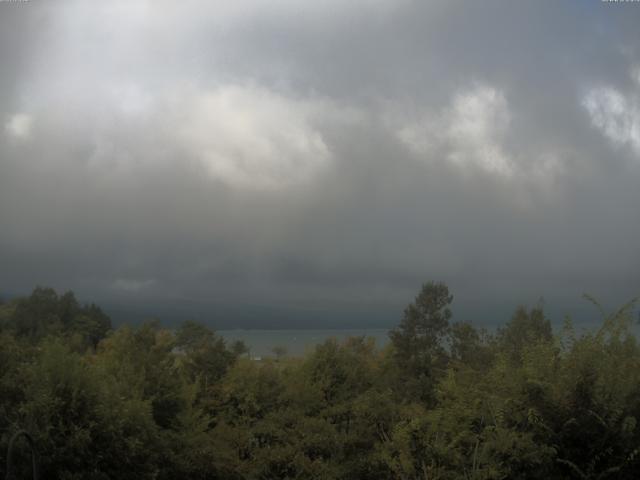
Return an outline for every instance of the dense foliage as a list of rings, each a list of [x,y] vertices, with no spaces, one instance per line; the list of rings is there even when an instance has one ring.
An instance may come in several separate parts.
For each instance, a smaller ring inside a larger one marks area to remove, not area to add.
[[[636,479],[640,468],[640,347],[632,333],[631,304],[604,319],[599,330],[577,334],[568,320],[562,330],[554,333],[541,308],[519,308],[508,323],[492,335],[464,323],[452,323],[452,297],[444,284],[428,283],[405,311],[399,326],[390,332],[391,343],[380,351],[369,338],[352,338],[342,343],[328,339],[305,358],[290,358],[280,349],[272,360],[252,361],[241,344],[229,345],[203,325],[188,321],[174,332],[155,323],[112,329],[108,317],[96,306],[80,306],[71,292],[59,296],[51,289],[37,288],[30,297],[0,303],[0,451],[3,456],[11,433],[23,428],[30,432],[38,445],[44,478],[73,479],[508,479]],[[26,457],[18,457],[26,475],[28,468]],[[6,474],[1,462],[0,479]]]

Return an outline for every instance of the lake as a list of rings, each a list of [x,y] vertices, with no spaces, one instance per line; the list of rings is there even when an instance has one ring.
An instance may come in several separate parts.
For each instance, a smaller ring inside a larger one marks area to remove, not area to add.
[[[388,329],[293,329],[271,330],[239,330],[222,330],[216,331],[228,342],[242,340],[249,348],[251,357],[263,357],[274,356],[272,349],[277,346],[286,347],[288,355],[301,355],[308,351],[318,344],[330,338],[335,338],[340,341],[353,336],[365,336],[374,338],[378,347],[383,347],[388,341]]]

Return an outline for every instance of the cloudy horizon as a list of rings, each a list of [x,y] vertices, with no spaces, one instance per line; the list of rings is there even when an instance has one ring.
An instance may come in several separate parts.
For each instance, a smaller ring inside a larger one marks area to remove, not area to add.
[[[114,311],[201,318],[228,327],[392,325],[425,281],[440,280],[448,283],[462,314],[480,324],[520,303],[535,304],[542,296],[556,314],[580,312],[581,294],[590,293],[612,308],[640,294],[640,5],[591,2],[430,2],[370,0],[312,2],[249,0],[231,2],[167,1],[0,2],[0,294],[24,294],[38,284],[76,292],[84,301],[106,302]]]

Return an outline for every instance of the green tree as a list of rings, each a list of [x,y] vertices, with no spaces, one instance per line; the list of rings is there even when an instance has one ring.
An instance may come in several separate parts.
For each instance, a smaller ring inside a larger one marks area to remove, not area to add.
[[[280,360],[287,355],[287,349],[285,346],[277,345],[272,348],[272,351],[274,355],[275,355],[277,360]]]
[[[519,306],[508,323],[504,328],[499,329],[497,338],[503,351],[507,353],[512,360],[516,361],[520,361],[525,347],[539,343],[550,343],[553,339],[553,333],[550,321],[547,319],[541,306],[533,308],[528,311],[525,307]]]
[[[192,321],[186,321],[181,324],[176,333],[175,346],[181,354],[180,359],[181,365],[187,373],[191,381],[199,381],[204,392],[220,380],[242,350],[240,345],[236,345],[236,350],[229,350],[223,338],[202,324]]]
[[[476,369],[486,369],[490,367],[493,360],[492,339],[483,329],[479,331],[473,327],[473,325],[467,322],[456,322],[451,326],[449,343],[451,359],[457,362]]]
[[[402,371],[407,375],[408,392],[429,403],[434,400],[433,392],[438,375],[442,372],[446,365],[447,355],[444,342],[449,331],[449,321],[452,316],[450,308],[453,298],[447,286],[443,283],[431,282],[424,284],[420,292],[412,303],[405,309],[403,318],[399,326],[390,332],[390,338],[395,350],[395,358]]]
[[[18,336],[34,343],[49,335],[58,336],[66,336],[72,338],[77,350],[81,351],[89,347],[95,349],[100,340],[104,338],[111,328],[110,318],[96,305],[80,306],[72,291],[59,296],[52,288],[36,287],[29,297],[14,299],[12,308],[3,308],[5,319],[0,322]]]

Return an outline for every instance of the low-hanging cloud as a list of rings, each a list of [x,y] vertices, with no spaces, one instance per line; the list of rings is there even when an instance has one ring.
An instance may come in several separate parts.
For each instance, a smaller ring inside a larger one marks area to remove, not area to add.
[[[401,128],[398,133],[400,139],[418,154],[432,159],[438,151],[444,149],[446,153],[444,158],[462,169],[476,168],[499,175],[512,176],[514,166],[504,151],[501,141],[509,127],[510,119],[509,107],[503,92],[488,86],[476,86],[470,90],[456,94],[451,105],[440,114],[422,119],[419,123],[410,124]]]
[[[18,113],[10,116],[5,125],[5,132],[9,136],[19,140],[24,140],[28,139],[31,133],[32,123],[32,118],[28,114]]]
[[[313,123],[315,117],[320,117],[328,106],[319,101],[293,100],[258,87],[242,87],[233,85],[221,87],[211,92],[202,93],[180,102],[189,111],[185,114],[177,114],[179,126],[176,134],[188,155],[202,161],[208,173],[213,177],[237,187],[258,188],[276,188],[307,180],[324,167],[331,159],[331,153],[321,133]]]
[[[583,100],[583,105],[588,112],[594,126],[616,146],[629,148],[640,158],[640,74],[636,68],[633,78],[635,84],[629,93],[625,94],[612,87],[598,87],[590,90]]]

